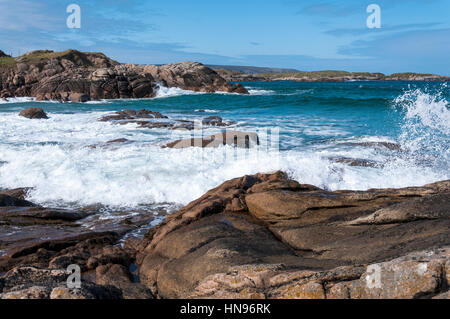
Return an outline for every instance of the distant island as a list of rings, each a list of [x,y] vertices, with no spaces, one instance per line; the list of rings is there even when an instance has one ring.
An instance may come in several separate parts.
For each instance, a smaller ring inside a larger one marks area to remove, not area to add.
[[[244,66],[208,66],[215,70],[218,74],[228,81],[285,81],[308,82],[334,82],[357,81],[450,81],[450,77],[443,76],[432,74],[424,74],[409,72],[386,75],[382,73],[360,72],[352,72],[333,70],[306,72],[292,69],[265,68]]]

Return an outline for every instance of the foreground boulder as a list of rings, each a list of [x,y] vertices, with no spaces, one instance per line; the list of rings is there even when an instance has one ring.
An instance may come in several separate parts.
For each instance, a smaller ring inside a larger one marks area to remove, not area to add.
[[[31,119],[48,119],[48,118],[47,114],[43,111],[43,109],[35,107],[32,107],[25,109],[20,112],[19,115],[26,118]]]
[[[141,281],[157,296],[163,298],[418,298],[429,298],[444,294],[448,288],[448,268],[450,257],[450,181],[418,187],[361,191],[345,191],[329,192],[310,185],[303,185],[289,179],[285,174],[279,172],[274,174],[259,174],[231,180],[214,189],[167,218],[165,222],[151,231],[141,245],[136,257],[139,264]]]
[[[126,120],[147,119],[165,119],[169,118],[167,116],[163,116],[161,113],[157,112],[153,112],[149,110],[144,109],[136,111],[136,110],[127,109],[127,110],[118,111],[111,115],[105,116],[98,120],[103,122],[112,121],[122,121]],[[129,123],[129,121],[126,122]]]

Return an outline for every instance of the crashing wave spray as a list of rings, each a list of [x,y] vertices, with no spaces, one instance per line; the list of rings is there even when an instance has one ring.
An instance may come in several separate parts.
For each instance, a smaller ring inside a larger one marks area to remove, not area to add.
[[[449,159],[450,129],[450,117],[449,102],[444,98],[444,93],[447,88],[446,84],[443,84],[437,93],[433,93],[417,89],[408,91],[396,99],[395,102],[403,114],[404,121],[401,126],[402,132],[399,138],[401,143],[408,151],[410,157],[416,160],[420,158],[426,158],[428,167],[430,165],[444,172],[449,170],[450,163]]]

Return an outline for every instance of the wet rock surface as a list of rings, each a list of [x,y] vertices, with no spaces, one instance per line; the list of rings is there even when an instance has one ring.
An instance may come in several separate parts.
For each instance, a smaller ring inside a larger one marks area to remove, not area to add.
[[[96,225],[94,213],[90,209],[70,210],[54,209],[38,206],[24,199],[29,189],[25,188],[0,192],[0,299],[114,299],[127,298],[136,299],[153,297],[149,289],[134,281],[130,268],[134,260],[135,250],[128,248],[121,248],[120,244],[125,235],[137,228],[145,226],[149,221],[149,217],[143,216],[115,226],[101,221],[105,228],[113,231],[96,231],[91,229],[89,223]],[[81,289],[69,289],[66,282],[70,274],[66,271],[70,265],[76,265],[80,267],[83,279]],[[121,279],[117,267],[125,274]],[[96,273],[100,274],[97,281],[95,277]],[[132,236],[128,242],[132,242]]]
[[[180,149],[192,147],[211,148],[215,148],[221,146],[227,145],[242,148],[250,148],[259,145],[259,138],[257,134],[252,132],[227,131],[225,132],[206,137],[200,138],[194,138],[178,140],[167,144],[162,147],[167,148]]]
[[[112,121],[135,120],[136,119],[167,119],[168,117],[162,115],[161,113],[157,112],[153,112],[149,110],[144,109],[136,111],[137,110],[132,110],[128,109],[128,110],[117,111],[114,115],[105,116],[98,120],[103,122]]]
[[[328,159],[332,162],[343,164],[350,166],[357,167],[376,167],[380,165],[378,162],[372,160],[364,159],[353,158],[343,157],[329,157]]]
[[[166,116],[158,112],[143,109],[138,111],[132,110],[124,110],[115,112],[114,114],[105,116],[98,120],[102,122],[109,122],[113,124],[125,125],[130,124],[136,124],[138,128],[157,129],[188,130],[200,129],[207,127],[224,127],[233,125],[235,123],[231,121],[224,121],[221,117],[215,116],[208,117],[201,120],[170,119]],[[122,142],[127,142],[122,139],[119,139],[107,142],[108,144]]]

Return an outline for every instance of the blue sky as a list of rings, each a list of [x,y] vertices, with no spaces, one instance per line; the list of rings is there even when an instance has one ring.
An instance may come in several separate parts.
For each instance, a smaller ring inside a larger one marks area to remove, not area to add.
[[[407,71],[450,75],[450,0],[444,0],[284,0],[229,0],[225,1],[189,0],[144,1],[132,0],[0,0],[0,49],[15,55],[37,49],[64,50],[70,48],[86,51],[102,52],[121,62],[157,64],[191,60],[209,64],[225,64],[296,68],[300,70],[318,70],[333,69],[390,73]],[[81,29],[69,29],[66,25],[66,7],[73,2],[81,7]],[[381,7],[382,29],[370,29],[366,27],[367,6],[374,3]]]

